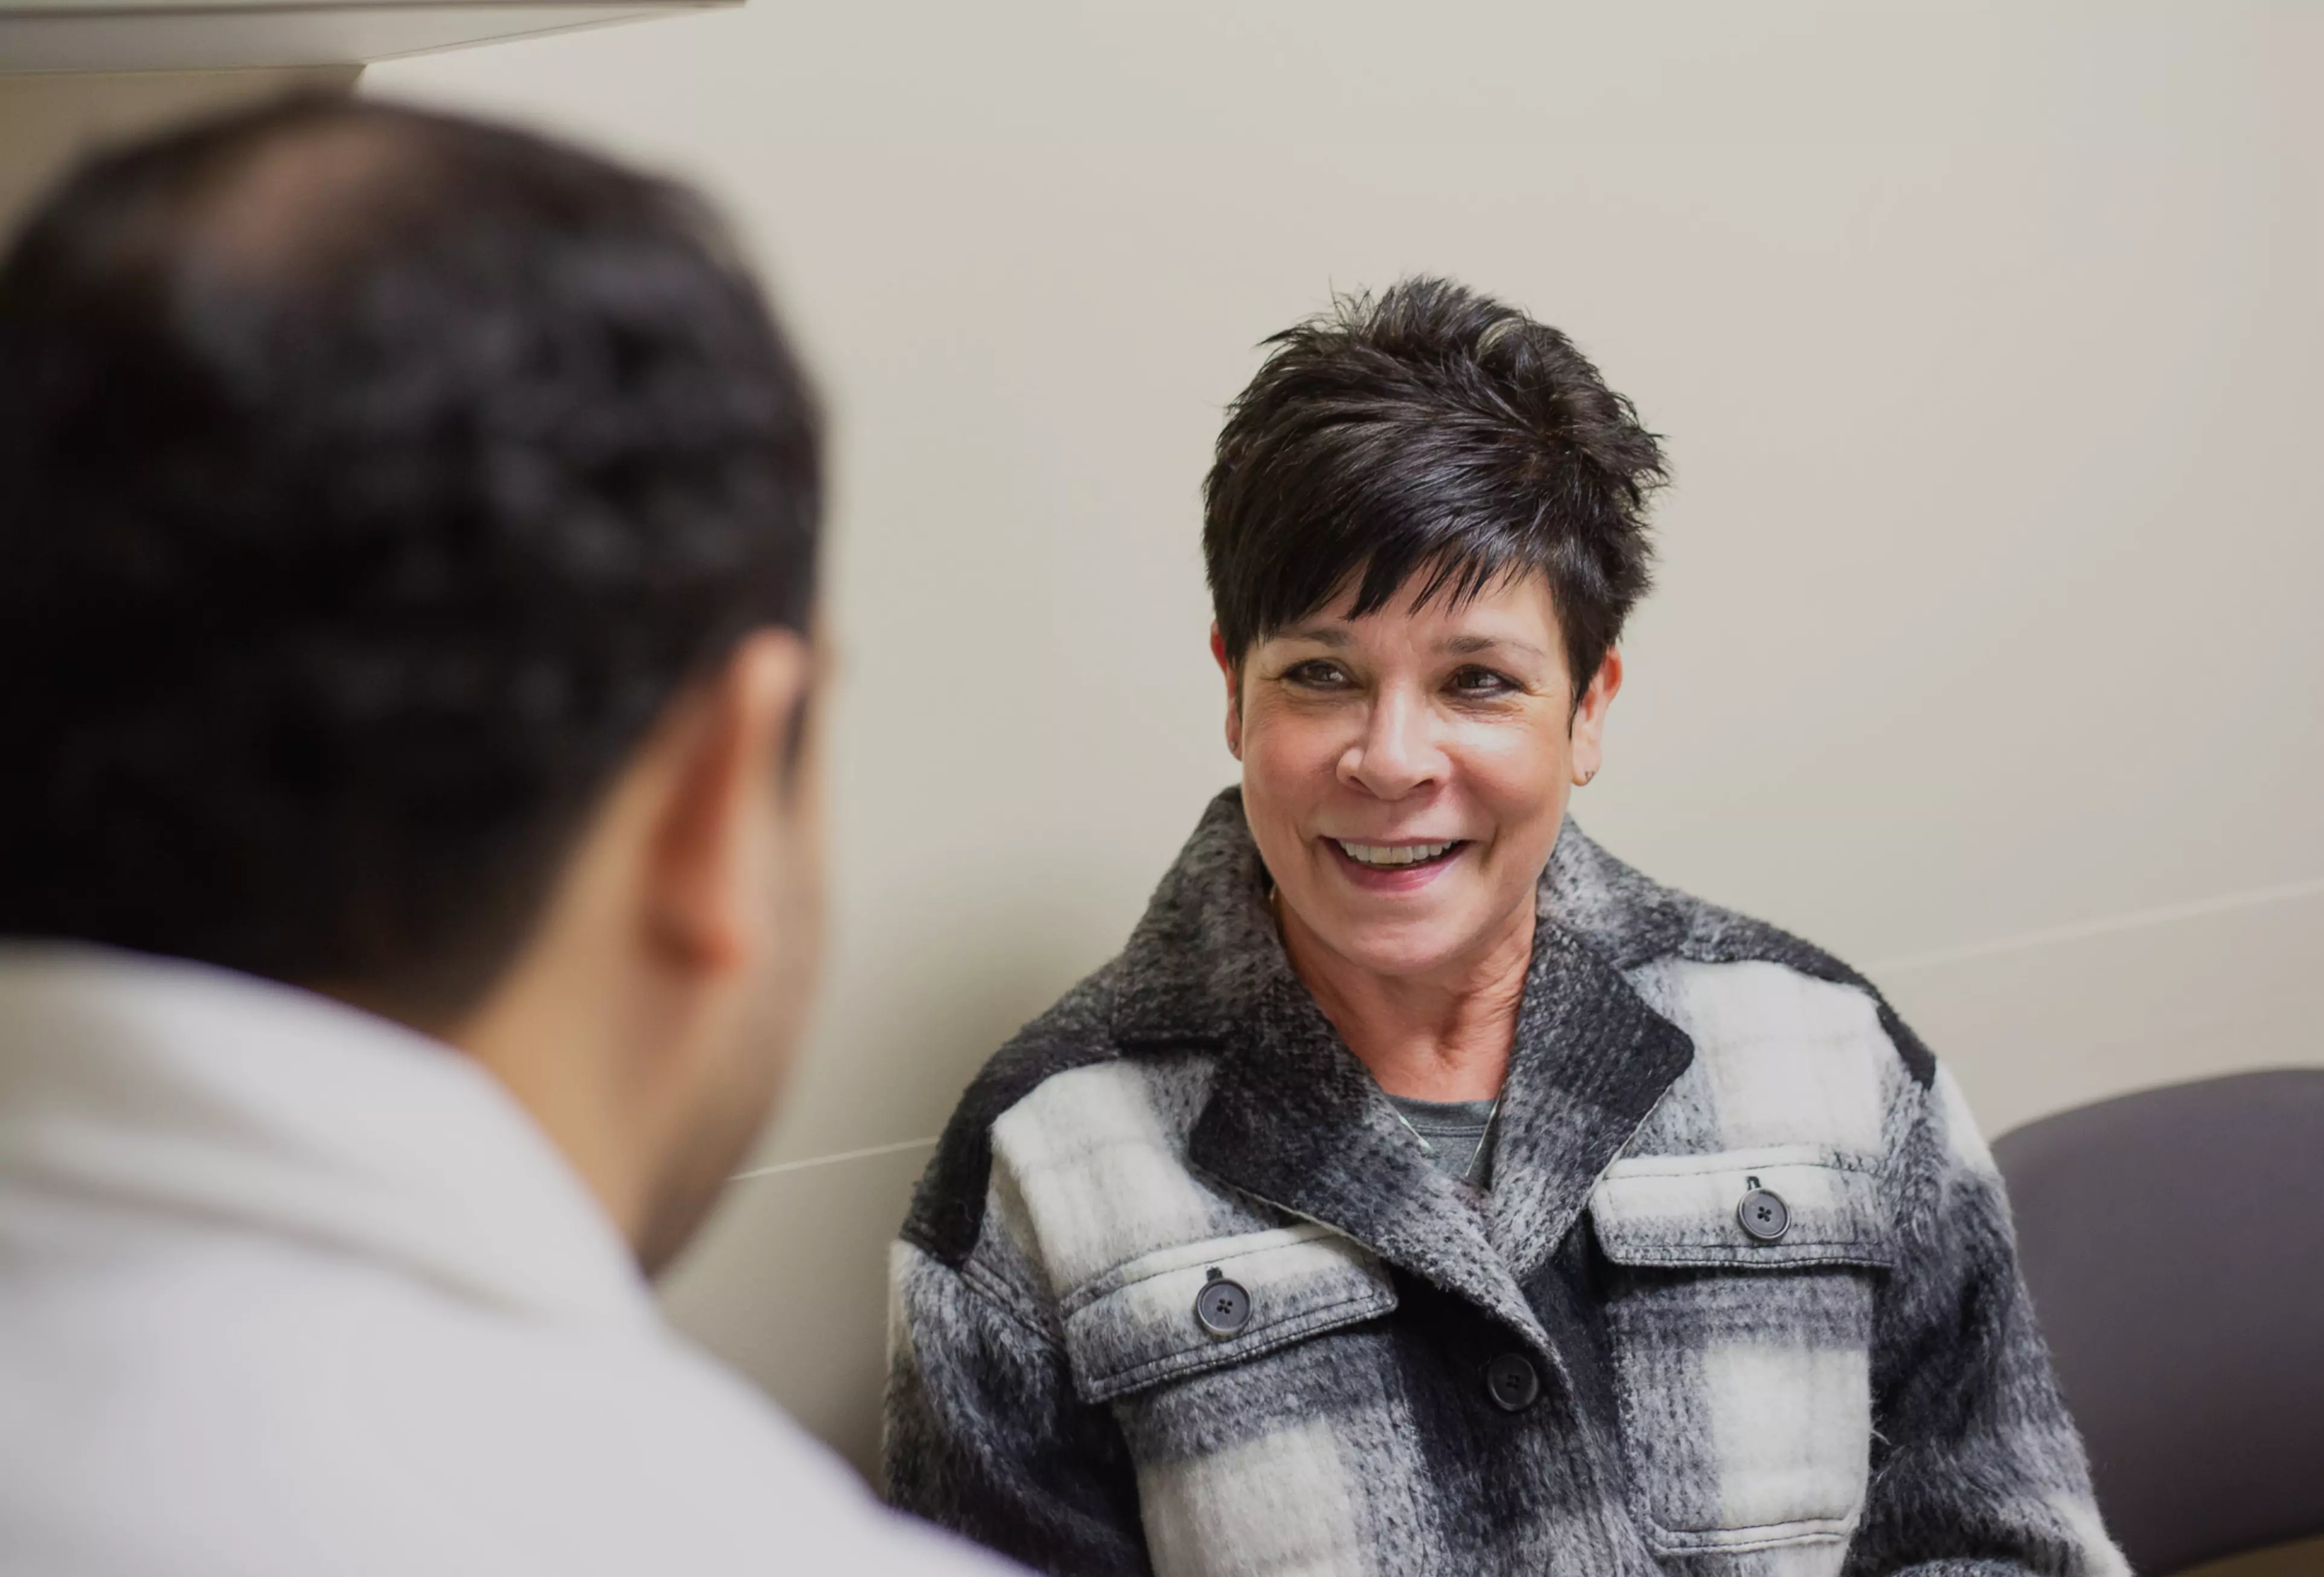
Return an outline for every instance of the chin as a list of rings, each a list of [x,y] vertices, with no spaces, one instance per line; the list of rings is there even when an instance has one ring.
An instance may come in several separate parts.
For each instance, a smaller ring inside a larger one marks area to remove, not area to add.
[[[1475,939],[1468,928],[1425,920],[1406,920],[1342,923],[1325,928],[1310,927],[1322,940],[1349,963],[1381,976],[1394,977],[1426,975],[1457,960]]]

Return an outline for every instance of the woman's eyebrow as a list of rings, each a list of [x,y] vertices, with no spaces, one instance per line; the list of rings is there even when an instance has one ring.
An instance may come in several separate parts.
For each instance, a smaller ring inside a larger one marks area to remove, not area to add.
[[[1471,655],[1498,650],[1505,650],[1527,655],[1538,659],[1547,655],[1541,648],[1524,641],[1487,635],[1465,634],[1451,636],[1440,643],[1439,650],[1449,654]]]
[[[1336,650],[1344,649],[1352,643],[1352,636],[1345,627],[1337,624],[1317,623],[1279,632],[1277,639],[1311,642]]]

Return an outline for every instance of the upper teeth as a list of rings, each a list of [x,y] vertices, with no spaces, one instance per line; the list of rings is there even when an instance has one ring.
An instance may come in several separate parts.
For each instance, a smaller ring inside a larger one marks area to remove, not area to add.
[[[1335,839],[1347,856],[1357,862],[1377,866],[1395,866],[1419,862],[1439,857],[1453,846],[1453,842],[1401,845],[1369,845]]]

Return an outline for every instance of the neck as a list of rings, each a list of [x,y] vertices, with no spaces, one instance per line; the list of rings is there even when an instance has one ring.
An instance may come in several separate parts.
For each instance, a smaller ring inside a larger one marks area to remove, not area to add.
[[[1356,964],[1329,947],[1286,906],[1279,906],[1280,927],[1293,968],[1350,1048],[1388,1094],[1443,1102],[1486,1100],[1499,1095],[1509,1064],[1536,925],[1534,907],[1528,901],[1487,940],[1439,969],[1415,975],[1389,975]]]
[[[587,971],[566,967],[553,948],[532,949],[480,1010],[438,1033],[481,1065],[525,1108],[588,1189],[618,1231],[635,1247],[643,1230],[650,1193],[650,1155],[639,1134],[653,1107],[652,1092],[640,1087],[623,1033],[633,1019],[619,995],[602,989],[620,973],[604,960]]]

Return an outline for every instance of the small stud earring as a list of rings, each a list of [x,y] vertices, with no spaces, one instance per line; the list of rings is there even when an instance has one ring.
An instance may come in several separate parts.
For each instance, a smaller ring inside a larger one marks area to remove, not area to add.
[[[1587,787],[1594,779],[1599,769],[1595,767],[1580,775],[1576,779],[1576,786]]]

